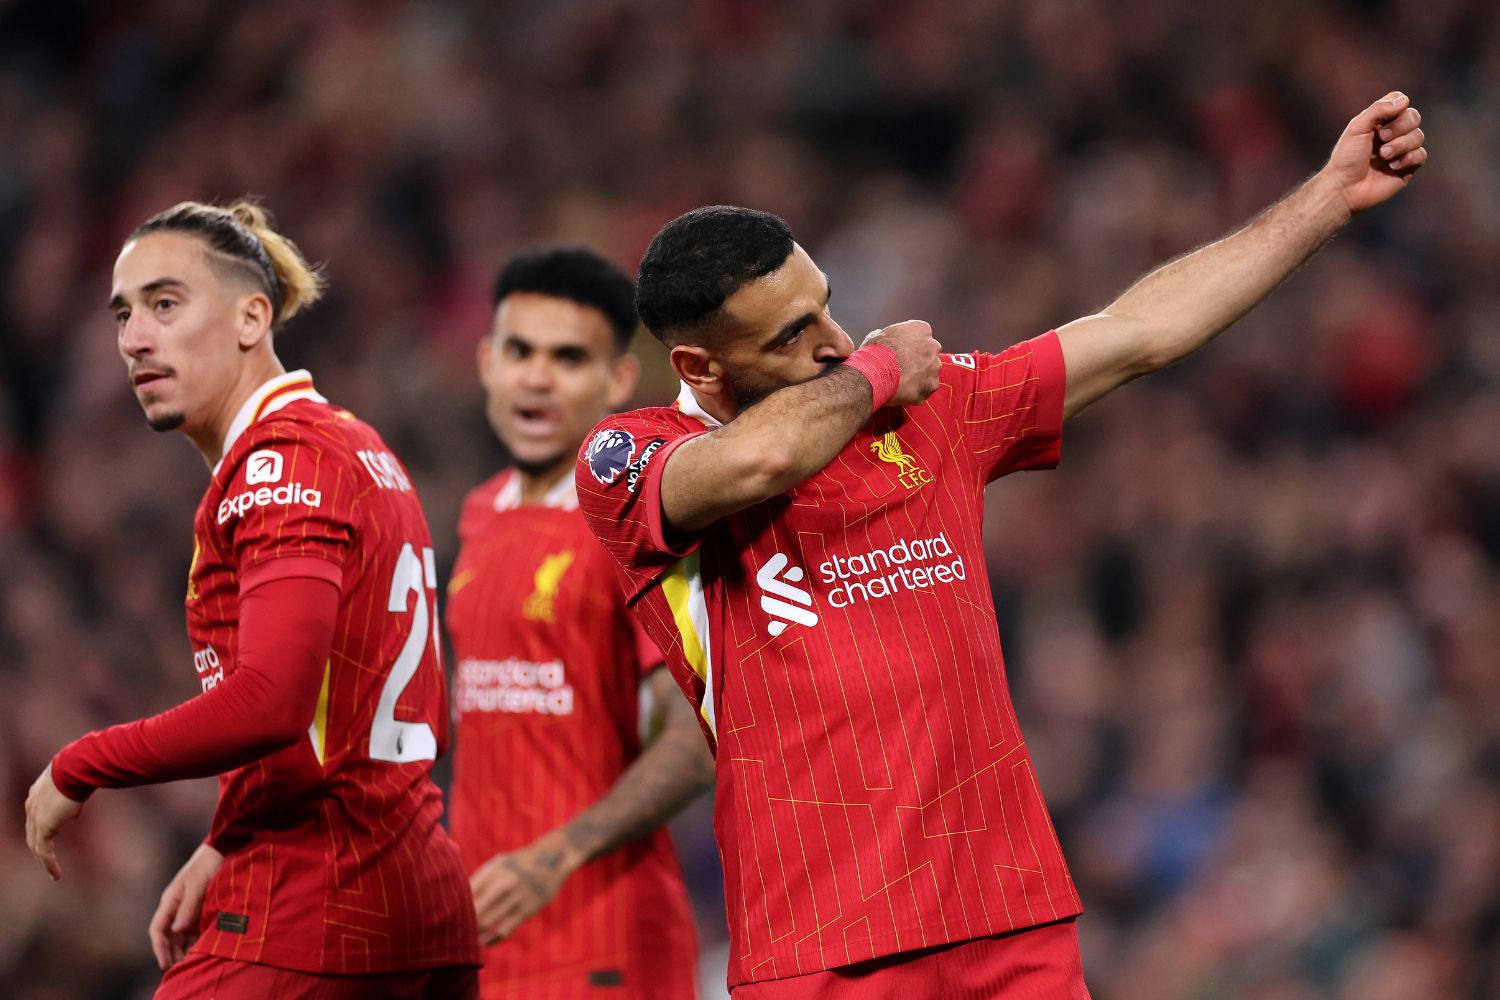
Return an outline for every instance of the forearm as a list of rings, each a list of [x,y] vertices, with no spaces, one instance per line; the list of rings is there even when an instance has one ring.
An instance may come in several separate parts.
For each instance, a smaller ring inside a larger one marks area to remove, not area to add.
[[[662,480],[662,504],[667,524],[677,531],[696,531],[731,513],[780,494],[827,466],[872,415],[872,384],[863,374],[846,365],[837,365],[816,378],[775,391],[716,430],[686,443],[671,456]]]
[[[331,644],[339,591],[326,581],[297,578],[270,582],[241,597],[241,646],[236,670],[211,690],[159,715],[90,733],[59,751],[53,762],[54,779],[65,796],[80,801],[97,788],[124,787],[215,775],[249,763],[297,741],[311,720]]]
[[[713,783],[713,762],[701,732],[691,718],[691,707],[674,691],[672,696],[680,701],[681,716],[687,716],[687,725],[675,718],[624,772],[606,795],[557,831],[557,848],[573,869],[645,835],[668,821]]]
[[[1348,207],[1336,184],[1320,172],[1233,234],[1167,264],[1145,276],[1105,309],[1104,313],[1126,323],[1140,340],[1141,361],[1150,369],[1159,368],[1192,353],[1251,310],[1336,233],[1349,219]]]

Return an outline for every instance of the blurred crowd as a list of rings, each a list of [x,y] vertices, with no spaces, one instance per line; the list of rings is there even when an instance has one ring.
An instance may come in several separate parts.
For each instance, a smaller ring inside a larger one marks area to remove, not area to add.
[[[18,1000],[147,997],[157,978],[144,933],[160,889],[208,828],[212,781],[97,795],[60,845],[65,881],[52,885],[23,846],[21,800],[53,750],[90,728],[163,709],[195,692],[182,609],[194,509],[208,475],[188,441],[151,436],[128,389],[104,305],[119,241],[139,220],[179,200],[259,193],[331,281],[332,296],[285,332],[280,354],[379,430],[414,472],[445,561],[462,493],[505,461],[485,423],[472,361],[494,270],[509,253],[536,241],[587,241],[632,268],[655,229],[682,209],[722,201],[779,212],[832,279],[834,315],[854,334],[911,316],[929,320],[949,350],[997,349],[1099,308],[1148,267],[1232,228],[1315,169],[1350,116],[1393,88],[1407,91],[1423,113],[1433,161],[1406,194],[1354,224],[1262,307],[1196,358],[1120,392],[1069,425],[1061,470],[1002,479],[989,493],[988,555],[1018,708],[1084,902],[1085,969],[1098,1000],[1435,1000],[1500,997],[1500,7],[1489,0],[818,0],[517,0],[513,2],[0,0],[0,773],[10,832],[0,839],[0,994]],[[704,982],[723,991],[723,912],[706,802],[675,825],[705,936]],[[660,348],[642,336],[643,405],[675,391]]]

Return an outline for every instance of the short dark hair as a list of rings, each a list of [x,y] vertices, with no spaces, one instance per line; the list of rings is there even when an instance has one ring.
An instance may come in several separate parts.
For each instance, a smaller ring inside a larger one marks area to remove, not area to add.
[[[565,299],[601,311],[612,327],[616,348],[622,352],[628,349],[637,323],[634,307],[635,285],[623,269],[599,253],[582,246],[550,246],[531,249],[511,258],[500,270],[495,280],[492,295],[492,308],[497,308],[506,297],[514,293],[533,293]]]
[[[702,327],[740,287],[781,267],[793,251],[793,236],[785,221],[770,213],[734,206],[709,206],[695,209],[672,220],[656,234],[641,261],[635,307],[648,329],[667,345],[683,342],[684,335]]]

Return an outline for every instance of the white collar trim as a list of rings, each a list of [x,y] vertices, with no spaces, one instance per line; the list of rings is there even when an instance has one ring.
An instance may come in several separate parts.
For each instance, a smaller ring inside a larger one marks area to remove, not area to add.
[[[680,411],[689,416],[696,418],[712,429],[722,426],[721,421],[714,417],[705,410],[690,387],[686,382],[680,382],[681,387],[677,400]]]
[[[255,390],[246,400],[231,423],[223,444],[220,462],[215,465],[213,472],[217,473],[224,456],[228,454],[232,446],[257,417],[257,412],[267,397],[284,387],[299,381],[312,379],[310,373],[304,368],[271,378]],[[274,400],[258,416],[263,417],[279,410],[294,401],[305,399],[326,403],[326,399],[310,385],[303,389],[286,393]]]
[[[568,511],[578,508],[578,500],[574,476],[564,474],[542,499],[541,507]],[[493,509],[498,512],[512,510],[520,506],[520,473],[513,470],[497,493],[493,502]]]

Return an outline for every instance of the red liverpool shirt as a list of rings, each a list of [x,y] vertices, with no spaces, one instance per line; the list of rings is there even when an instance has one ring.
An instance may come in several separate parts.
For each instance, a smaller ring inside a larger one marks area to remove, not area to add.
[[[448,589],[447,625],[456,658],[455,697],[458,732],[452,799],[453,833],[469,871],[568,822],[607,793],[639,753],[638,700],[642,677],[663,660],[625,605],[610,559],[583,522],[570,476],[540,505],[520,506],[518,477],[506,470],[475,489],[465,501],[459,525],[461,548]],[[625,997],[693,997],[697,955],[693,920],[668,832],[660,829],[582,866],[564,883],[556,898],[486,954],[481,981],[483,996],[559,998],[604,992]]]
[[[696,707],[716,754],[715,826],[724,869],[731,945],[728,984],[774,979],[1054,921],[1081,912],[1011,705],[981,540],[984,486],[1007,472],[1056,466],[1060,445],[1065,373],[1058,340],[1050,333],[1001,353],[945,355],[940,388],[924,404],[880,410],[827,467],[790,490],[685,538],[662,536],[659,474],[672,450],[713,424],[686,389],[678,404],[609,417],[585,443],[576,472],[581,509],[617,565],[632,604]]]
[[[226,858],[207,889],[199,939],[192,951],[314,973],[366,973],[481,962],[472,899],[456,846],[441,826],[442,796],[428,775],[448,741],[446,684],[438,652],[433,548],[423,512],[405,470],[372,429],[315,392],[306,371],[274,378],[256,392],[237,415],[194,522],[194,552],[185,607],[195,669],[204,693],[235,674],[240,593],[284,576],[317,576],[340,588],[337,619],[315,712],[304,740],[219,776],[220,794],[209,840]],[[182,762],[153,761],[110,776],[110,784],[133,784],[185,770]],[[107,753],[113,730],[86,739],[88,754]],[[69,772],[70,747],[53,764]]]

